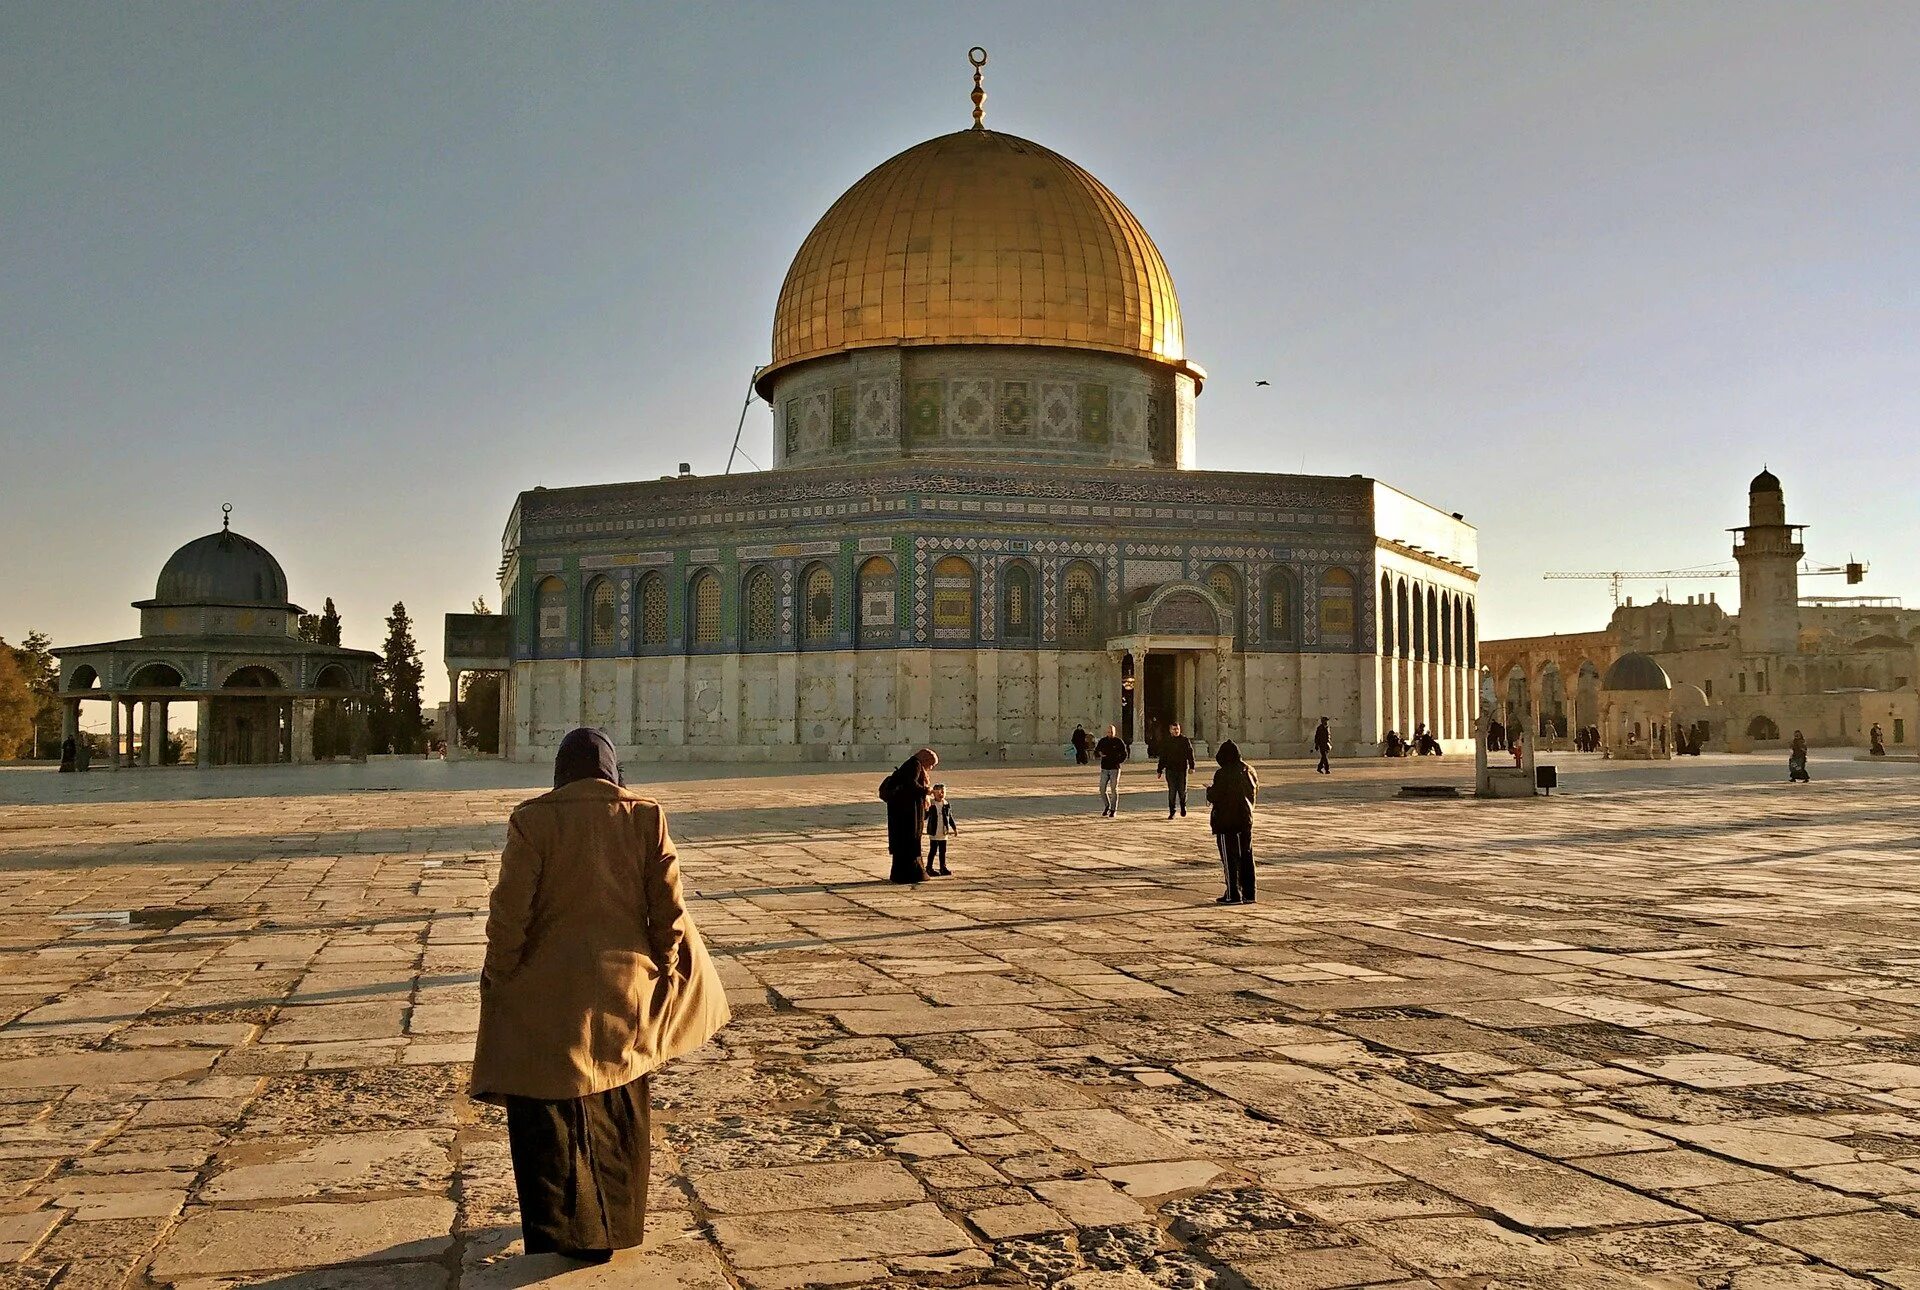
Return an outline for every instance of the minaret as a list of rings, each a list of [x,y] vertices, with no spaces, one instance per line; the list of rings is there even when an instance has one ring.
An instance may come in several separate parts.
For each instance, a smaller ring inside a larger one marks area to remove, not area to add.
[[[1799,629],[1798,565],[1805,552],[1799,537],[1805,526],[1787,524],[1781,481],[1766,469],[1751,481],[1749,495],[1749,523],[1735,531],[1740,536],[1732,551],[1739,566],[1740,592],[1738,632],[1741,648],[1748,653],[1794,653],[1798,651]]]

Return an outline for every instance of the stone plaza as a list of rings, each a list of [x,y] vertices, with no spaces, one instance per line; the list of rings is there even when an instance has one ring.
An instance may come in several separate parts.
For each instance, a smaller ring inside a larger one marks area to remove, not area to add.
[[[0,1287],[294,1287],[396,1290],[530,1286],[1066,1285],[1076,1290],[1325,1287],[1710,1287],[1716,1290],[1920,1286],[1920,943],[1913,767],[1816,758],[1812,785],[1789,788],[1775,760],[1710,755],[1680,766],[1560,757],[1564,793],[1528,803],[1400,799],[1402,782],[1465,783],[1467,760],[1339,762],[1330,781],[1301,764],[1262,764],[1258,905],[1224,909],[1205,816],[1169,821],[1149,771],[1132,770],[1119,820],[1097,819],[1091,771],[1069,765],[946,768],[960,826],[951,876],[912,890],[887,885],[876,768],[649,768],[736,1013],[718,1041],[655,1077],[654,1178],[647,1245],[597,1269],[522,1254],[502,1117],[465,1097],[489,887],[510,806],[541,789],[536,768],[501,762],[412,762],[79,776],[0,771],[0,1180]]]

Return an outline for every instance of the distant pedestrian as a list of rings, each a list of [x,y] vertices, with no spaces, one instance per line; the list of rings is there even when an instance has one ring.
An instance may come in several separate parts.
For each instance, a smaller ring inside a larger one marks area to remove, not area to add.
[[[1113,817],[1117,815],[1118,789],[1121,765],[1128,759],[1129,751],[1126,743],[1118,737],[1117,726],[1109,725],[1105,734],[1092,749],[1100,767],[1100,793],[1103,805],[1102,817]]]
[[[892,865],[888,881],[916,885],[926,877],[921,858],[921,840],[924,829],[925,804],[931,792],[930,772],[939,762],[932,749],[923,748],[905,761],[880,784],[879,797],[887,804],[888,838]]]
[[[928,838],[926,869],[928,876],[950,876],[950,870],[947,865],[948,839],[958,833],[943,783],[933,784],[926,814],[926,831]]]
[[[555,1253],[583,1262],[607,1263],[615,1250],[642,1244],[650,1159],[650,1078],[665,1062],[698,1048],[730,1020],[726,992],[689,911],[665,814],[658,803],[621,787],[613,747],[597,730],[575,729],[562,740],[555,758],[553,790],[513,810],[489,906],[470,1094],[502,1106],[526,1252]]]
[[[76,768],[76,740],[70,736],[62,741],[59,773],[73,773]]]
[[[1076,725],[1070,740],[1077,764],[1086,765],[1089,761],[1089,751],[1092,741],[1090,736],[1083,726]]]
[[[76,735],[75,767],[77,772],[89,772],[92,753],[89,737],[86,733],[82,732]]]
[[[1522,736],[1516,735],[1511,738],[1509,745],[1509,750],[1513,758],[1515,768],[1523,766],[1523,748],[1524,740]]]
[[[1251,844],[1253,813],[1258,781],[1252,767],[1245,763],[1234,741],[1225,740],[1215,756],[1219,767],[1206,795],[1210,805],[1210,827],[1216,838],[1225,882],[1225,893],[1215,901],[1221,904],[1255,903],[1255,878]]]
[[[1168,819],[1174,818],[1176,803],[1180,817],[1187,814],[1187,779],[1195,764],[1191,740],[1183,734],[1181,724],[1173,721],[1160,741],[1156,775],[1165,778],[1168,794]]]
[[[1313,745],[1318,757],[1317,772],[1321,774],[1330,774],[1330,755],[1332,744],[1330,730],[1330,719],[1326,716],[1321,716],[1313,736]]]
[[[1404,756],[1405,746],[1403,740],[1397,731],[1393,729],[1388,729],[1385,734],[1383,742],[1383,756],[1390,758],[1397,758]]]
[[[1880,757],[1887,756],[1882,727],[1876,723],[1870,728],[1870,756]]]
[[[1507,747],[1507,731],[1503,723],[1497,720],[1493,720],[1489,723],[1487,737],[1487,746],[1489,751],[1504,751]]]
[[[1790,782],[1810,783],[1810,775],[1808,769],[1808,745],[1802,732],[1796,729],[1791,740],[1788,767]]]

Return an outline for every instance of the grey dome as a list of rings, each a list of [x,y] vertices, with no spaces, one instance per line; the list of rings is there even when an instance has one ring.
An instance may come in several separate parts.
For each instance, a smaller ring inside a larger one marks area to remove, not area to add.
[[[1765,492],[1781,492],[1781,481],[1769,470],[1763,468],[1762,472],[1754,477],[1750,484],[1749,493],[1753,494]]]
[[[1602,682],[1602,689],[1609,692],[1630,691],[1666,691],[1672,689],[1672,682],[1659,663],[1649,656],[1641,653],[1628,653],[1619,657],[1608,670]]]
[[[181,605],[206,604],[288,607],[288,590],[285,575],[277,561],[262,545],[225,528],[185,544],[168,559],[157,580],[155,603]]]

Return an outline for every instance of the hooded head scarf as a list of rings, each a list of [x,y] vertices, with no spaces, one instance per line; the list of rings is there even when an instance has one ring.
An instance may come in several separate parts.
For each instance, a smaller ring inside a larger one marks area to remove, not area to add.
[[[1216,756],[1217,763],[1223,767],[1236,765],[1240,763],[1242,759],[1235,742],[1230,739],[1222,742],[1218,750]]]
[[[564,737],[556,753],[554,769],[554,787],[559,788],[580,779],[597,778],[619,786],[622,781],[614,748],[601,730],[577,727]]]

